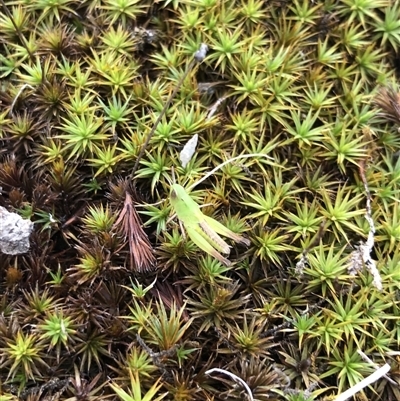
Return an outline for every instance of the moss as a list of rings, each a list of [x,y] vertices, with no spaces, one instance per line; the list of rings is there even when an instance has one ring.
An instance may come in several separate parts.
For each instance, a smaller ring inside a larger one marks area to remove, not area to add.
[[[0,1],[0,205],[36,222],[29,253],[16,256],[0,255],[0,377],[5,399],[38,399],[58,395],[60,400],[137,399],[202,400],[244,399],[245,389],[225,377],[211,377],[204,372],[213,368],[223,368],[246,380],[257,400],[329,398],[359,381],[374,369],[356,353],[359,347],[378,365],[390,362],[395,373],[400,365],[393,355],[400,343],[398,294],[399,223],[398,218],[400,93],[396,82],[400,36],[400,7],[390,0],[293,1],[229,0],[164,1],[126,0]],[[250,153],[270,156],[239,159],[210,175],[189,194],[205,213],[251,241],[248,247],[230,242],[229,269],[202,251],[178,227],[168,197],[174,180],[187,188],[228,158]],[[400,398],[398,387],[382,379],[364,392],[369,400]],[[186,166],[181,166],[178,154],[194,134],[200,136],[196,151]],[[210,48],[204,60],[193,56],[203,42]]]

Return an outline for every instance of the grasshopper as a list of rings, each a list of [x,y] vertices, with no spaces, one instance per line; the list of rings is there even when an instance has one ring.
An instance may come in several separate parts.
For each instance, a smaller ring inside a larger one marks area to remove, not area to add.
[[[218,260],[228,267],[231,263],[229,260],[222,256],[220,252],[230,255],[230,246],[217,234],[220,234],[232,239],[236,242],[249,246],[251,241],[233,232],[216,220],[202,213],[199,206],[190,196],[182,186],[174,183],[171,187],[170,201],[179,219],[183,224],[187,233],[190,238],[198,247]]]
[[[202,213],[199,206],[191,197],[185,188],[175,183],[171,185],[170,200],[172,206],[190,238],[198,247],[218,260],[226,266],[230,266],[231,262],[220,253],[229,255],[231,247],[219,236],[221,235],[232,239],[236,242],[249,246],[251,241],[233,232],[216,220]],[[228,163],[240,158],[258,156],[272,158],[264,154],[244,154],[227,160],[208,173],[200,180],[189,188],[189,190],[207,178],[220,168]]]

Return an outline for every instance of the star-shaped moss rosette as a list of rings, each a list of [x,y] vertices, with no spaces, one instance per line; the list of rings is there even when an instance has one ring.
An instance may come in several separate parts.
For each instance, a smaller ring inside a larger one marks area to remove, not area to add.
[[[390,0],[293,1],[189,0],[179,1],[115,0],[0,0],[0,206],[35,223],[28,254],[0,256],[0,381],[5,398],[28,400],[56,397],[61,400],[142,399],[201,400],[244,399],[250,394],[226,374],[205,374],[214,367],[243,379],[255,400],[310,400],[334,398],[388,362],[392,368],[387,377],[374,382],[359,396],[371,399],[398,399],[399,306],[396,296],[399,280],[399,139],[400,107],[396,68],[400,41],[400,5]],[[231,266],[225,266],[191,241],[172,217],[170,197],[174,171],[176,182],[186,188],[227,159],[250,153],[273,157],[241,160],[225,165],[189,193],[203,213],[251,242],[247,248],[229,241]],[[192,136],[198,135],[197,147],[183,167],[179,155]],[[197,53],[202,43],[209,51]],[[359,349],[373,361],[362,359]]]

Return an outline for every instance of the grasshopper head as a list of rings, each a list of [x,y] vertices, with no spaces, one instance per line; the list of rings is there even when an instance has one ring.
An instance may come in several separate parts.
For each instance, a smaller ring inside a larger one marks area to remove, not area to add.
[[[171,200],[175,200],[177,198],[177,194],[175,190],[172,188],[171,191],[170,196]]]
[[[172,200],[175,200],[177,198],[182,198],[183,194],[185,194],[186,193],[184,188],[181,185],[177,184],[172,184],[171,189],[170,196]]]

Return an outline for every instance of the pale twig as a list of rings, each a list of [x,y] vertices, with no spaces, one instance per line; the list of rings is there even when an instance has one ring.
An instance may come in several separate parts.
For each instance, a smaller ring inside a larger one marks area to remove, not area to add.
[[[361,268],[363,263],[373,276],[373,284],[380,292],[383,289],[381,277],[377,268],[375,261],[370,257],[373,250],[374,244],[375,225],[372,217],[371,200],[371,196],[365,174],[364,167],[361,163],[360,168],[360,175],[363,182],[366,194],[366,212],[365,216],[370,228],[368,235],[367,241],[357,246],[355,250],[351,254],[351,263],[348,270],[350,274],[355,275]]]
[[[344,401],[348,399],[353,396],[364,388],[375,382],[388,373],[390,369],[390,365],[386,364],[380,368],[370,375],[338,396],[334,401]]]
[[[219,107],[226,98],[226,96],[222,96],[209,108],[209,112],[208,112],[206,120],[210,120],[216,112],[218,107]]]
[[[244,387],[248,394],[251,401],[254,401],[254,399],[250,388],[245,381],[236,375],[226,370],[217,368],[213,368],[205,372],[206,375],[210,375],[210,374],[215,372],[224,374],[228,376],[234,380],[236,382],[240,384]]]
[[[30,89],[34,89],[31,85],[27,84],[24,84],[19,90],[11,105],[10,109],[10,113],[12,116],[12,112],[13,108],[14,107],[17,100],[21,94],[25,89],[25,88],[29,87]]]
[[[379,365],[378,365],[371,360],[364,352],[359,349],[357,351],[361,358],[372,365],[375,369],[379,369]],[[397,382],[396,382],[386,375],[382,376],[392,384],[396,386],[398,386]]]

